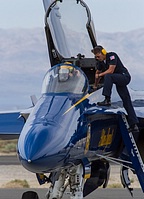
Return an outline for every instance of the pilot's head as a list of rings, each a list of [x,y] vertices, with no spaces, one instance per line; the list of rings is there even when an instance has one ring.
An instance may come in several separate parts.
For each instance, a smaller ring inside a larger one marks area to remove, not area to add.
[[[66,61],[66,63],[65,62],[63,66],[62,64],[59,69],[59,81],[63,82],[68,80],[71,75],[72,77],[72,75],[74,68],[73,66],[67,65],[64,65],[68,63]]]

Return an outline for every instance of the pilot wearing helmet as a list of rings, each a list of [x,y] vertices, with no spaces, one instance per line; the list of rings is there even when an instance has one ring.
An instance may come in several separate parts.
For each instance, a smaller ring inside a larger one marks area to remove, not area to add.
[[[59,80],[60,82],[64,82],[68,80],[72,73],[73,69],[73,67],[71,66],[66,65],[62,65],[61,67],[60,65],[59,71],[58,75],[59,73]]]
[[[68,80],[69,78],[74,76],[77,75],[78,76],[79,75],[79,71],[75,69],[72,65],[69,65],[72,63],[68,62],[65,62],[63,66],[62,64],[59,69],[59,80],[60,82],[64,82]]]

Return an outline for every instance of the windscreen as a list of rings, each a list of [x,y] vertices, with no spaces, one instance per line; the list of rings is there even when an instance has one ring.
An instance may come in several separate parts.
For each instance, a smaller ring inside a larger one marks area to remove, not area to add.
[[[80,3],[81,2],[77,3],[79,1],[73,0],[63,0],[62,2],[58,1],[57,2],[50,12],[48,19],[47,18],[48,22],[55,46],[58,51],[62,56],[67,58],[70,57],[76,57],[79,53],[83,55],[85,55],[85,57],[93,57],[93,56],[91,52],[92,46],[88,32],[86,26],[89,19],[88,13],[85,6]]]
[[[44,80],[43,81],[42,92],[43,94],[52,93],[66,93],[81,94],[85,94],[88,90],[88,81],[85,75],[84,74],[78,67],[74,67],[73,65],[65,64],[60,64],[62,65],[57,65],[50,69],[45,76]]]

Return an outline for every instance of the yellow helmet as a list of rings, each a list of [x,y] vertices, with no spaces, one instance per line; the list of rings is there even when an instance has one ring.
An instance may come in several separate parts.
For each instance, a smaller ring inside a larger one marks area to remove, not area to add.
[[[73,66],[69,66],[72,64],[69,62],[64,62],[64,65],[61,65],[60,68],[63,69],[61,68],[65,69],[69,69],[70,74],[73,70],[75,68]],[[65,64],[69,64],[69,65],[65,65]]]

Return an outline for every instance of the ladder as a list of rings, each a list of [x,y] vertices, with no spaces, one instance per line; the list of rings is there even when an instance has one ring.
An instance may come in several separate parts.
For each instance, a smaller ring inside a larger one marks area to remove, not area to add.
[[[124,143],[130,158],[132,162],[133,167],[138,178],[140,184],[143,191],[144,193],[144,164],[143,162],[140,154],[135,141],[133,136],[132,132],[129,131],[129,125],[126,118],[125,114],[122,112],[118,112],[119,118],[119,123],[122,136]]]

